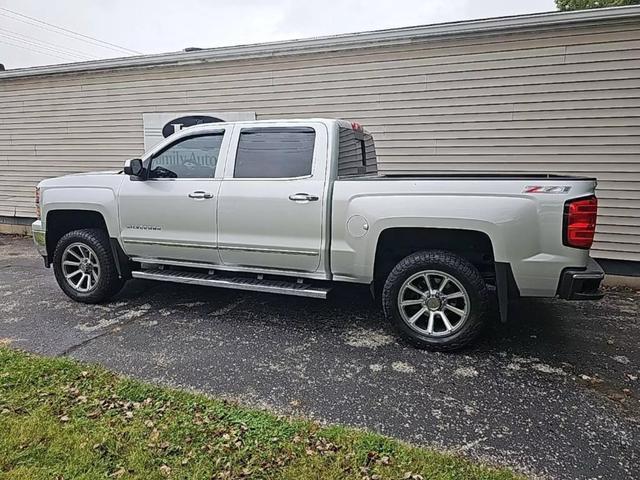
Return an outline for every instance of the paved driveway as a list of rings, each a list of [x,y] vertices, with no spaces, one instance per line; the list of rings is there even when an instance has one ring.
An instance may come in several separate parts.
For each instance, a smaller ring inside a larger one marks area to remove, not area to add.
[[[351,288],[326,301],[140,281],[131,282],[110,304],[90,306],[72,302],[58,289],[50,270],[45,269],[26,238],[0,236],[0,338],[10,338],[17,347],[48,355],[68,355],[85,361],[98,362],[120,372],[155,382],[195,389],[257,406],[370,429],[419,444],[435,446],[492,462],[508,465],[525,472],[555,478],[638,478],[640,467],[640,404],[639,400],[640,336],[640,293],[627,290],[611,291],[607,299],[597,304],[534,300],[520,303],[509,327],[491,326],[479,346],[459,354],[428,353],[399,343],[364,289]]]

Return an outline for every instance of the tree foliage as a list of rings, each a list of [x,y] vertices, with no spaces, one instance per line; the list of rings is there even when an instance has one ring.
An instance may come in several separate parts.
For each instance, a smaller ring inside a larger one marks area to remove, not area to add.
[[[611,7],[631,5],[640,5],[640,0],[555,0],[557,8],[561,11],[566,11],[587,9],[607,7]]]

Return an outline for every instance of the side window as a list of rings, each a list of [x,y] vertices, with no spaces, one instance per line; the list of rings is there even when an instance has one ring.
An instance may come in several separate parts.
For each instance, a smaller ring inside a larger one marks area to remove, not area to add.
[[[186,178],[213,178],[214,176],[224,133],[219,133],[202,135],[185,138],[173,144],[153,157],[150,164],[149,178],[171,178],[175,179]]]
[[[311,174],[315,139],[315,132],[313,128],[305,127],[264,127],[260,128],[249,128],[241,130],[235,163],[234,178],[288,178],[306,176]]]

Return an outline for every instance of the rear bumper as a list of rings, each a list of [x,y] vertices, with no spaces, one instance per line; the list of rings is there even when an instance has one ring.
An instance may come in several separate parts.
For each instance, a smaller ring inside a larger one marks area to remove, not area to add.
[[[602,298],[604,294],[600,289],[600,285],[604,277],[604,271],[596,261],[590,258],[586,268],[567,268],[562,272],[558,289],[558,297],[569,300],[597,300]]]

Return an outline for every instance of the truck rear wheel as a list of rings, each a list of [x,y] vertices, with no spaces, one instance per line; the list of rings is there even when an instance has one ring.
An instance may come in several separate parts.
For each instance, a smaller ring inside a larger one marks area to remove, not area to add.
[[[69,297],[76,301],[86,303],[98,303],[109,299],[122,288],[124,281],[119,278],[107,233],[100,229],[83,229],[72,231],[64,235],[58,242],[55,249],[53,260],[53,266],[56,279],[59,286]]]
[[[390,273],[383,288],[382,297],[384,311],[386,316],[405,339],[420,348],[443,351],[451,351],[459,349],[467,345],[477,338],[482,329],[489,306],[489,293],[485,283],[477,269],[465,259],[450,252],[438,250],[432,250],[413,253],[399,262]]]

